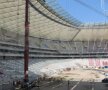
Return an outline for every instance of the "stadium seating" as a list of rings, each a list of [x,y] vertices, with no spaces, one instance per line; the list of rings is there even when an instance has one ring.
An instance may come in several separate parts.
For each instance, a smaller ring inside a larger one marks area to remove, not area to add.
[[[103,42],[95,41],[88,41],[90,42],[84,41],[76,41],[72,42],[71,40],[71,42],[65,41],[54,41],[46,39],[33,37],[30,37],[30,50],[29,48],[30,53],[30,57],[33,58],[48,58],[46,57],[51,58],[75,58],[79,56],[80,57],[84,57],[82,58],[90,56],[93,57],[97,55],[101,57],[103,55],[103,58],[106,55],[107,51],[107,41],[101,41]],[[8,57],[9,59],[9,56],[14,56],[14,57],[16,60],[15,55],[18,58],[23,58],[24,47],[24,43],[22,43],[23,39],[22,40],[23,36],[19,35],[21,36],[19,38],[15,38],[15,36],[12,36],[10,33],[12,32],[7,33],[10,35],[6,36],[8,35],[4,35],[2,36],[1,34],[0,38],[4,38],[4,39],[0,41],[0,58],[4,58]],[[7,40],[10,36],[12,38],[8,40]],[[13,38],[15,42],[11,42],[12,39],[13,41]],[[104,55],[102,54],[104,53]]]

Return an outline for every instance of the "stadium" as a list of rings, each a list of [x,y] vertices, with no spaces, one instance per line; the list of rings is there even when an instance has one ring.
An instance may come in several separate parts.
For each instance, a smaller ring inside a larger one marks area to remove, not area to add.
[[[57,4],[56,0],[0,0],[0,90],[107,90],[108,86],[106,83],[102,83],[102,80],[108,76],[108,22],[100,23],[93,23],[85,24],[80,21],[69,14],[62,8]],[[81,1],[83,0],[76,0],[81,4],[88,6]],[[91,8],[98,13],[95,9]],[[90,6],[87,7],[90,8]]]

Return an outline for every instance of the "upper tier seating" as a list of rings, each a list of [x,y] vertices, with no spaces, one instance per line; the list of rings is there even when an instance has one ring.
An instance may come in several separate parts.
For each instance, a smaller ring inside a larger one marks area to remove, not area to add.
[[[97,55],[100,57],[107,57],[108,44],[107,41],[104,40],[100,41],[73,41],[67,42],[69,41],[50,40],[41,38],[31,37],[30,35],[29,39],[30,43],[30,50],[29,48],[30,54],[30,58],[34,59],[39,58],[43,58],[41,59],[47,58],[45,59],[50,58],[79,58],[83,57],[81,58],[93,57],[98,58]],[[23,59],[24,45],[24,36],[22,35],[17,34],[13,32],[10,32],[6,30],[3,31],[1,28],[0,33],[0,58],[3,59]]]

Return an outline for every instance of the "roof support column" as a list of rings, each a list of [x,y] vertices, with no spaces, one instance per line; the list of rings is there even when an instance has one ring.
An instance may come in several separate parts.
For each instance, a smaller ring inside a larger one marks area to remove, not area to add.
[[[24,82],[28,82],[28,68],[29,54],[29,18],[28,20],[29,14],[28,15],[29,9],[29,0],[26,0],[25,5],[25,41],[24,54]]]

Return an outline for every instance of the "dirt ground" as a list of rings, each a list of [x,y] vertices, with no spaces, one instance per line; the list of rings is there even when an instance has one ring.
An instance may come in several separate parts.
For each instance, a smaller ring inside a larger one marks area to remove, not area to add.
[[[68,80],[74,80],[72,79],[76,80],[80,80],[83,79],[84,81],[91,80],[96,80],[94,81],[98,80],[96,81],[101,80],[106,77],[99,71],[97,70],[87,70],[79,69],[75,69],[77,70],[64,71],[58,74],[59,75],[56,75],[52,76],[57,78],[58,77]]]

